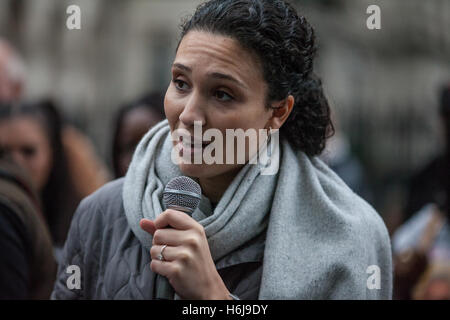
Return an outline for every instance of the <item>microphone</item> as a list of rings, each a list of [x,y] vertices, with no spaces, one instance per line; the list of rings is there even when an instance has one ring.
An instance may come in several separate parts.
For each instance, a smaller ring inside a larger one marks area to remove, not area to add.
[[[199,184],[190,178],[185,176],[180,176],[172,179],[168,182],[163,192],[163,203],[166,208],[184,212],[191,216],[200,203],[201,197],[201,188]],[[174,290],[171,286],[167,278],[157,274],[156,279],[156,300],[174,300]]]

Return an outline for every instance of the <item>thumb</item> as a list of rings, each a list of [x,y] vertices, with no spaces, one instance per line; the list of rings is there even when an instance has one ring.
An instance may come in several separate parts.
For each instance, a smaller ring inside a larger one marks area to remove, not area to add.
[[[149,233],[153,236],[156,229],[155,225],[153,221],[148,219],[141,219],[139,225],[140,223],[140,228]]]

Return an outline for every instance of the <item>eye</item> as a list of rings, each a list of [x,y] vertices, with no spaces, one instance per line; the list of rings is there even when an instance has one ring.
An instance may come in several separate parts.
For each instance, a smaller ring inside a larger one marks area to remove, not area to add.
[[[7,154],[11,152],[10,148],[6,146],[2,145],[0,145],[0,153],[5,154]]]
[[[226,92],[219,90],[215,92],[215,97],[219,100],[223,102],[226,102],[234,100],[234,98]]]
[[[185,81],[177,79],[174,79],[173,82],[175,85],[175,86],[178,90],[185,91],[189,89],[189,86]]]
[[[33,157],[36,153],[36,149],[34,147],[30,146],[26,146],[22,148],[21,151],[24,156],[28,158],[31,157]]]
[[[0,146],[0,157],[2,157],[8,154],[9,154],[9,150],[5,147],[1,145]]]

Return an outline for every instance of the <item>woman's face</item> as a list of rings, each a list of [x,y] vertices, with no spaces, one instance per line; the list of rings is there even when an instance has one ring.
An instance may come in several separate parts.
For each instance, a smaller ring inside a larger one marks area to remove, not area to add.
[[[26,170],[30,176],[34,185],[38,191],[42,191],[48,180],[52,166],[52,151],[46,133],[38,121],[30,117],[19,117],[6,120],[0,121],[0,148],[12,156],[16,163]]]
[[[257,59],[248,51],[241,47],[236,40],[223,36],[201,31],[191,31],[181,40],[172,69],[172,80],[168,88],[165,98],[165,112],[172,132],[177,129],[186,129],[193,137],[194,131],[194,121],[201,121],[203,134],[206,130],[213,128],[217,129],[223,134],[223,155],[225,155],[226,145],[225,133],[227,129],[261,129],[268,128],[273,111],[265,107],[267,86],[263,78],[262,69]],[[244,164],[212,164],[208,165],[203,162],[199,164],[193,164],[183,163],[179,164],[181,171],[187,175],[200,178],[210,178],[226,174],[237,173]],[[178,145],[182,151],[192,155],[195,150],[184,145],[178,141],[174,141],[174,146]],[[246,154],[244,159],[248,160],[250,155]]]

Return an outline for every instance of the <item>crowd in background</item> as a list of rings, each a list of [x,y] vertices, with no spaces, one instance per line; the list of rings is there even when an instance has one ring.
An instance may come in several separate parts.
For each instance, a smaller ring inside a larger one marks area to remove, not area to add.
[[[152,126],[164,119],[163,102],[163,94],[159,92],[150,93],[120,107],[115,119],[115,127],[109,163],[99,156],[89,137],[66,120],[59,107],[49,98],[36,101],[24,101],[22,94],[27,76],[24,71],[25,65],[17,51],[4,40],[0,40],[0,253],[0,298],[36,298],[43,299],[48,298],[52,289],[56,270],[71,222],[74,213],[81,200],[92,193],[110,180],[123,177],[131,160],[135,148],[142,137]]]
[[[0,299],[26,298],[47,299],[52,291],[56,269],[73,215],[81,200],[88,196],[107,182],[124,176],[138,142],[151,127],[165,118],[163,104],[164,92],[148,92],[116,108],[117,112],[109,117],[113,127],[109,158],[102,157],[86,133],[66,118],[60,107],[51,97],[29,101],[25,100],[23,94],[27,79],[26,64],[18,51],[5,40],[0,40]],[[439,88],[439,125],[445,141],[443,150],[428,164],[410,177],[405,204],[401,204],[401,219],[395,224],[387,223],[391,234],[394,263],[394,299],[450,299],[450,230],[449,226],[450,136],[450,82]],[[339,123],[335,123],[336,133],[329,141],[322,158],[360,196],[372,204],[376,192],[372,189],[363,163],[353,152],[350,140],[340,128]],[[390,216],[382,216],[388,222]]]

